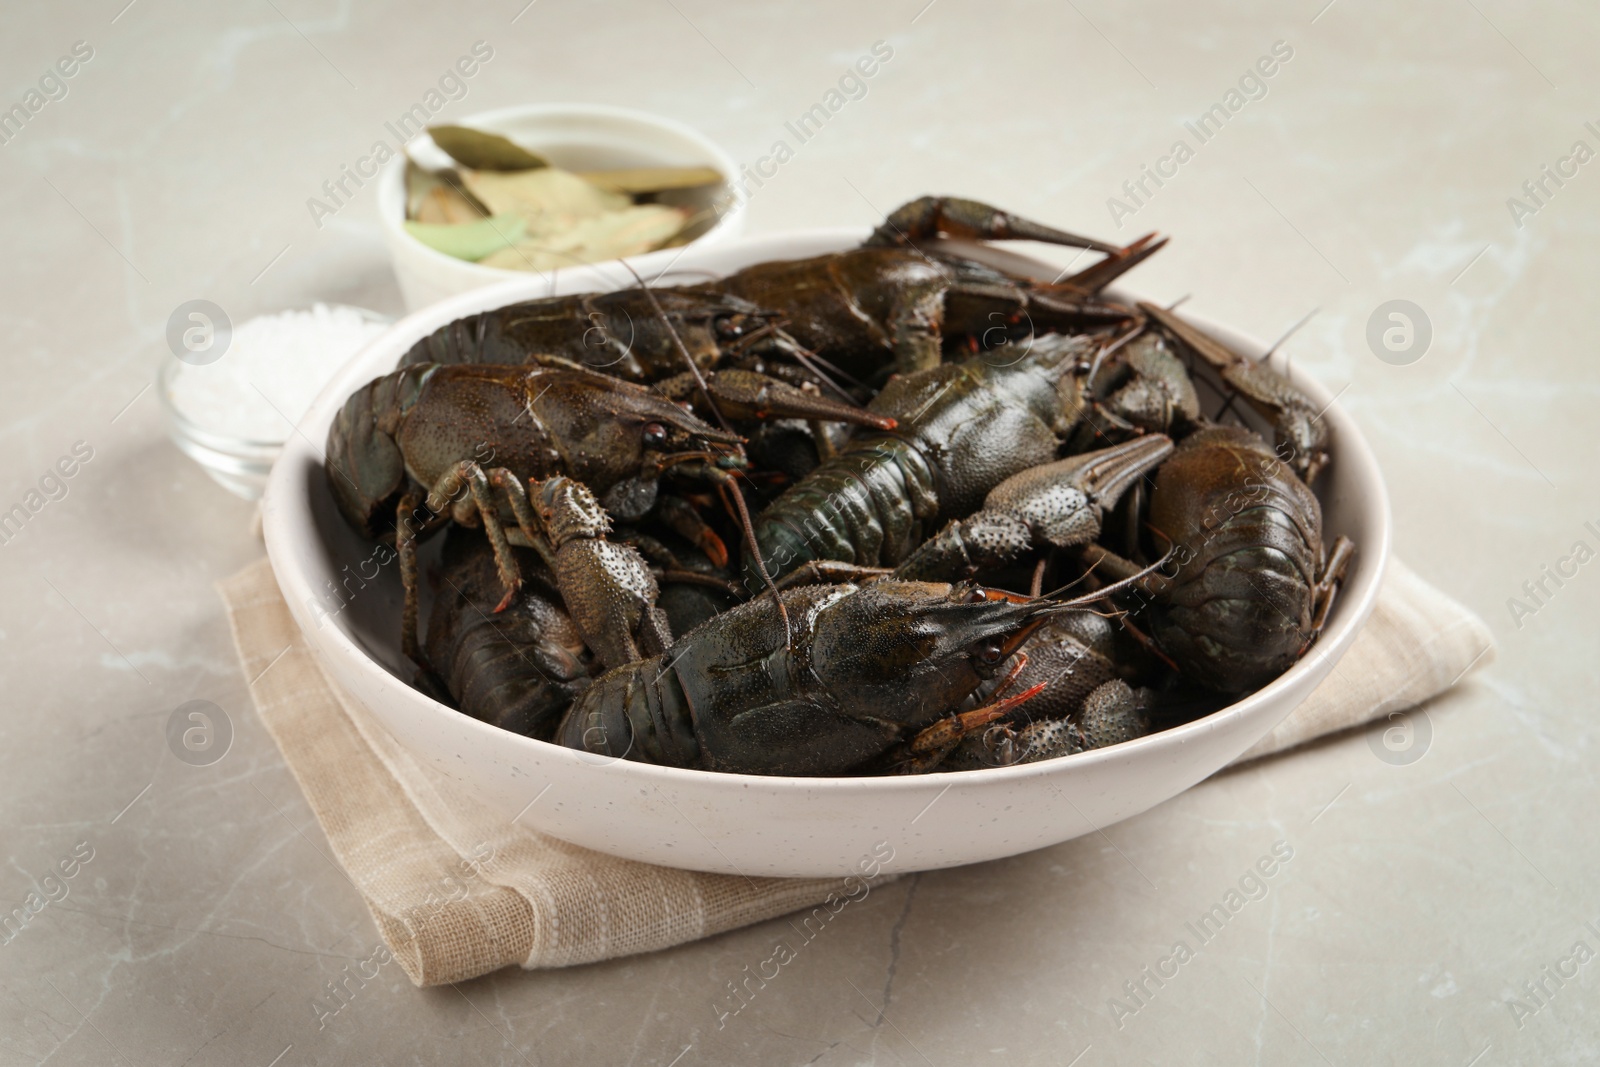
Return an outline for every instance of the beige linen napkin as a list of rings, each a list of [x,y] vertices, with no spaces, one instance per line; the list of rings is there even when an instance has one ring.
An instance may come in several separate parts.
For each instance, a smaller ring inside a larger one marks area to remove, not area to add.
[[[388,948],[414,983],[423,987],[460,981],[515,964],[527,968],[566,966],[661,949],[822,903],[832,894],[849,894],[838,879],[743,878],[659,867],[598,854],[508,822],[449,780],[412,758],[367,713],[346,699],[317,667],[264,559],[219,584],[253,701],[327,837],[335,858],[370,910]],[[1424,701],[1446,689],[1489,654],[1493,641],[1482,620],[1393,561],[1372,617],[1333,673],[1306,702],[1240,760],[1256,758]]]

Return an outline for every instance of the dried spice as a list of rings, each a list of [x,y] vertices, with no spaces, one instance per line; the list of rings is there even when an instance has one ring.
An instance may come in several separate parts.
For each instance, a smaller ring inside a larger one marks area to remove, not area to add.
[[[409,220],[403,223],[407,232],[427,246],[445,254],[464,260],[479,261],[490,255],[514,246],[526,234],[527,224],[523,218],[514,214],[500,214],[471,221],[435,223]]]
[[[684,190],[702,189],[725,180],[719,172],[706,166],[625,168],[580,172],[566,171],[501,135],[459,126],[429,127],[434,143],[458,165],[430,171],[408,158],[406,173],[406,231],[429,247],[454,257],[504,269],[540,271],[634,255],[688,242],[711,221],[706,212],[669,202]]]
[[[541,157],[523,148],[504,136],[460,126],[440,125],[427,128],[436,145],[463,166],[477,170],[520,171],[548,166],[548,162]]]

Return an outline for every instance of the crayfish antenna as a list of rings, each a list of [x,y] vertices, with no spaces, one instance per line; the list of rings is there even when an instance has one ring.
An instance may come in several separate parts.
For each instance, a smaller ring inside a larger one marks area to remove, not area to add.
[[[715,482],[725,502],[730,498],[738,514],[747,550],[752,554],[766,587],[777,607],[784,630],[786,649],[792,648],[793,636],[787,611],[777,586],[767,569],[754,533],[753,524],[741,491],[731,475],[725,474]]]
[[[791,334],[779,327],[773,326],[773,334],[803,367],[842,399],[852,404],[856,403],[856,399],[834,380],[836,376],[856,388],[866,389],[865,385],[830,361],[799,343]]]
[[[1122,579],[1111,583],[1089,594],[1070,600],[1059,602],[1061,606],[1079,606],[1092,603],[1128,589],[1138,587],[1143,589],[1147,580],[1170,561],[1176,553],[1176,545],[1162,532],[1150,526],[1151,531],[1167,542],[1167,549],[1156,561]],[[1085,555],[1093,555],[1094,559],[1090,571],[1101,562],[1111,562],[1118,557],[1097,545],[1091,544],[1081,548]],[[1042,599],[1054,599],[1085,579],[1086,575],[1043,595]]]
[[[1106,358],[1139,336],[1148,326],[1148,321],[1142,317],[1135,319],[1132,327],[1119,338],[1107,345],[1098,346],[1084,383],[1086,389],[1091,387]]]
[[[620,260],[621,264],[631,273],[665,327],[675,348],[694,377],[699,392],[724,430],[733,433],[732,427],[715,402],[705,378],[650,287],[627,260]],[[719,483],[719,488],[730,493],[738,513],[747,544],[752,551],[767,587],[776,603],[785,633],[785,647],[792,647],[792,632],[786,608],[760,554],[747,506],[737,485],[731,483],[731,477],[728,483]]]
[[[1320,310],[1320,306],[1314,308],[1291,326],[1259,357],[1258,362],[1265,362],[1291,337],[1310,321]]]
[[[633,267],[625,259],[617,261],[633,276],[655,312],[665,327],[674,347],[695,379],[700,394],[724,431],[733,432],[731,425],[720,410],[711,394],[709,387],[700,369],[687,349],[653,291]]]

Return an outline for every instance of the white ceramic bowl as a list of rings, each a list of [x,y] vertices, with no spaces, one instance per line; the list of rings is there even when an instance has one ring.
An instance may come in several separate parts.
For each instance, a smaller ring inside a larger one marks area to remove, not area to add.
[[[331,420],[350,391],[391,368],[412,343],[453,319],[545,292],[543,281],[529,278],[457,297],[403,319],[354,359],[319,397],[273,471],[264,505],[265,539],[278,581],[298,622],[327,672],[419,759],[469,787],[510,818],[588,848],[657,864],[744,875],[835,876],[856,872],[858,863],[885,844],[894,851],[890,870],[930,869],[1002,857],[1058,843],[1145,811],[1219,770],[1275,726],[1329,673],[1373,608],[1389,549],[1391,516],[1380,471],[1359,430],[1322,386],[1294,370],[1295,381],[1326,409],[1334,437],[1334,460],[1321,482],[1326,537],[1349,535],[1359,550],[1325,633],[1307,656],[1267,687],[1206,718],[1134,741],[1062,759],[1008,768],[902,777],[806,778],[743,776],[608,760],[515,735],[443,707],[406,684],[411,672],[398,651],[400,584],[391,566],[333,615],[317,592],[346,565],[369,558],[373,549],[348,527],[335,509],[318,453]],[[854,246],[865,232],[841,228],[752,238],[685,254],[682,269],[725,273],[755,262],[812,255]],[[563,293],[610,288],[627,283],[603,267],[567,272],[559,284]],[[1239,351],[1259,355],[1265,345],[1198,317],[1193,320]]]
[[[456,124],[503,134],[568,170],[587,170],[656,166],[708,166],[724,174],[724,186],[680,193],[682,203],[698,208],[717,207],[721,213],[715,224],[688,244],[688,248],[717,244],[740,233],[745,220],[743,199],[720,194],[731,188],[738,174],[737,163],[718,146],[688,125],[636,110],[600,105],[553,104],[519,106],[483,112],[457,120]],[[407,308],[416,310],[461,293],[518,278],[538,278],[543,292],[569,268],[538,274],[494,268],[451,257],[422,244],[405,231],[405,154],[399,153],[385,165],[379,180],[378,209],[393,265]],[[682,251],[674,248],[630,258],[630,262],[648,279]]]

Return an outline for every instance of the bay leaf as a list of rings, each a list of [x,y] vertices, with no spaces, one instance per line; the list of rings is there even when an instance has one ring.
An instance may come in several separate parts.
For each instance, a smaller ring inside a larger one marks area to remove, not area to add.
[[[434,186],[421,200],[411,217],[417,222],[434,224],[456,224],[474,222],[486,217],[486,213],[455,189],[442,183]]]
[[[417,219],[421,203],[431,191],[440,185],[439,179],[432,173],[419,166],[408,157],[405,169],[406,207],[406,219]]]
[[[654,204],[638,205],[583,221],[573,228],[570,234],[574,249],[584,262],[593,262],[639,254],[656,249],[676,235],[683,226],[686,216],[681,210]]]
[[[722,182],[725,178],[718,170],[704,166],[682,167],[646,167],[574,172],[580,177],[604,189],[635,195],[645,194],[674,189],[697,188]]]
[[[543,271],[585,263],[594,263],[650,251],[662,246],[676,235],[686,220],[685,212],[660,205],[637,205],[591,217],[554,231],[532,233],[511,247],[494,252],[480,261],[484,265],[503,269]]]
[[[479,261],[481,265],[500,269],[539,272],[573,265],[574,261],[571,257],[549,251],[536,244],[523,241],[511,247],[499,250]]]
[[[473,169],[512,172],[548,167],[548,161],[501,135],[454,125],[428,126],[427,131],[437,146],[462,166]]]
[[[405,230],[422,243],[435,250],[459,259],[477,261],[514,245],[525,236],[527,222],[515,213],[478,219],[472,222],[439,224],[414,221],[404,222]]]
[[[421,218],[424,203],[439,189],[446,189],[471,209],[471,214],[459,222],[488,216],[493,213],[473,196],[464,183],[460,172],[453,168],[430,169],[417,163],[407,154],[405,174],[406,194],[406,218],[426,222],[458,221],[451,218]],[[441,207],[443,202],[437,202],[434,207]]]
[[[552,167],[535,170],[509,172],[462,170],[461,176],[466,188],[494,214],[515,213],[527,219],[531,230],[549,232],[568,226],[574,221],[631,206],[630,198],[622,194],[602,190],[570,172]]]

